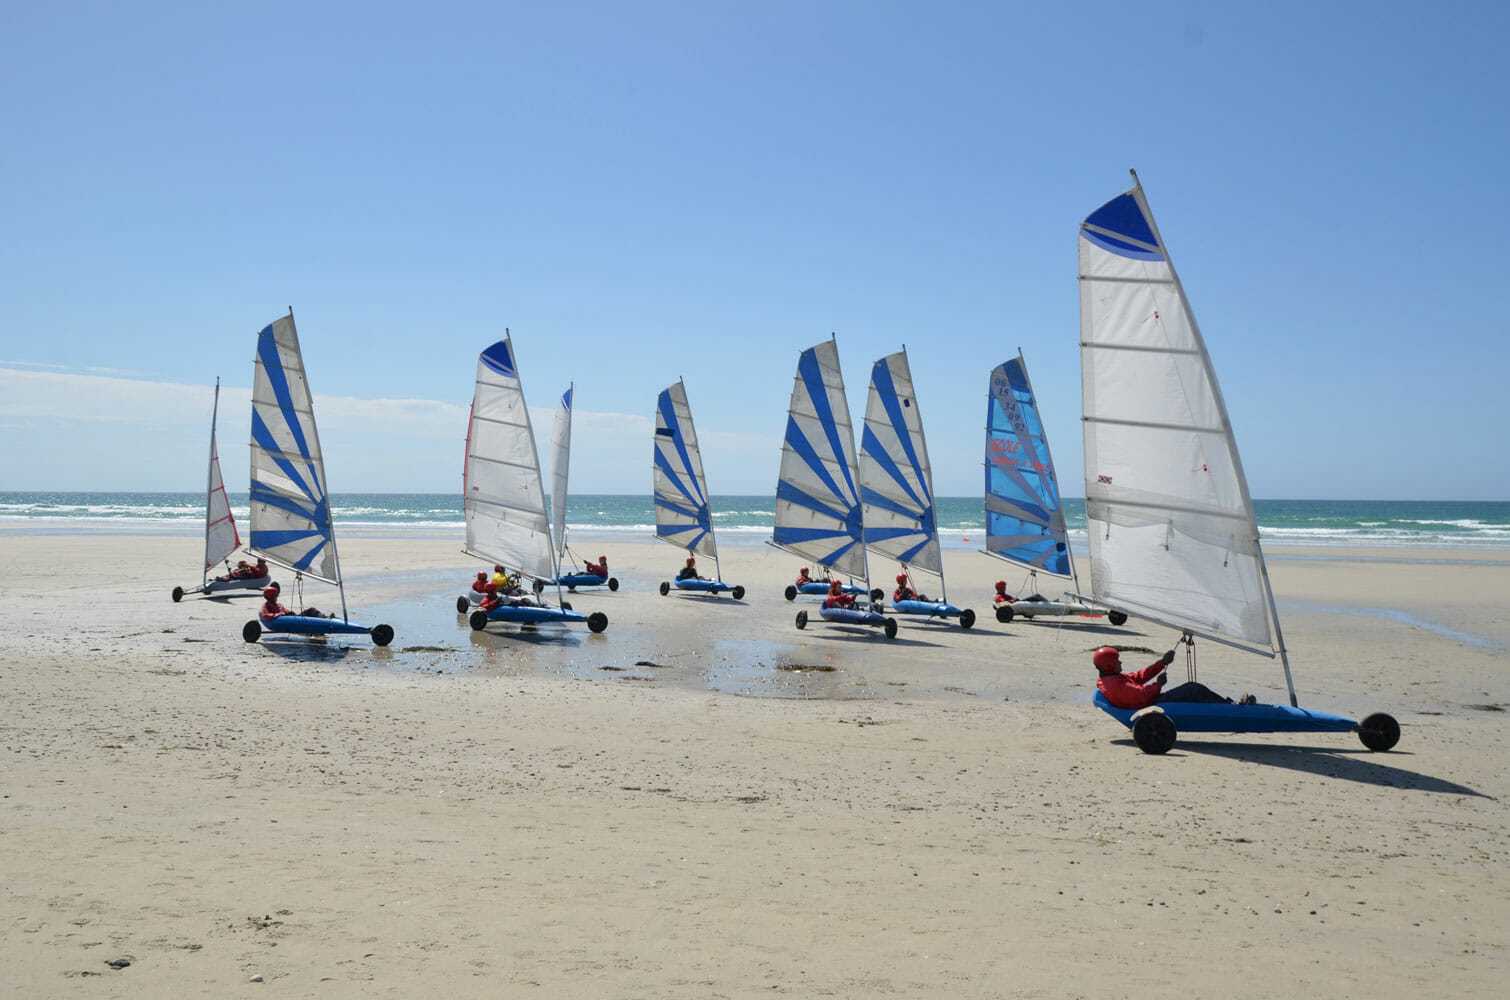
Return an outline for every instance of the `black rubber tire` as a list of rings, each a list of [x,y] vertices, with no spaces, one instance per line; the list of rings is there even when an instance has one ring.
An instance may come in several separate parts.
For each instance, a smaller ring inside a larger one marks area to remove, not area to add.
[[[471,605],[469,599],[464,596],[459,596],[456,603],[457,613],[460,615],[466,615]]]
[[[248,620],[243,627],[242,634],[243,640],[249,643],[254,643],[258,641],[262,630],[259,621],[255,620]]]
[[[1174,746],[1177,738],[1177,729],[1170,718],[1161,712],[1151,712],[1136,719],[1132,728],[1133,738],[1138,747],[1146,754],[1159,755],[1166,753]]]
[[[612,592],[616,592],[619,588],[619,583],[616,577],[610,577],[607,582],[608,589]]]
[[[370,634],[373,642],[380,647],[385,647],[390,644],[394,637],[394,630],[390,625],[384,624],[380,624],[372,627]]]
[[[790,602],[795,600],[798,592],[795,585],[789,585],[785,588],[784,595],[786,600]]]
[[[184,588],[177,586],[173,590],[171,595],[173,603],[179,603],[184,595]]]
[[[879,588],[875,588],[870,591],[870,597],[873,604],[879,605],[883,600],[885,595],[883,590]]]
[[[883,629],[887,639],[895,639],[898,629],[898,625],[896,619],[892,618],[886,618]]]
[[[488,623],[488,612],[479,609],[471,613],[469,620],[469,624],[473,631],[483,631],[486,627]]]
[[[670,589],[670,585],[668,582],[662,581],[659,587],[659,591],[662,597],[668,595]]]
[[[535,578],[532,582],[532,587],[535,594],[540,594],[544,589],[546,585],[540,578]]]
[[[1014,616],[1014,612],[1009,604],[1001,604],[996,607],[995,612],[996,620],[1000,623],[1006,624],[1011,622]]]
[[[607,629],[608,623],[608,619],[605,613],[601,612],[594,612],[588,616],[587,623],[589,630],[593,633],[600,633]]]
[[[802,610],[797,613],[795,621],[796,628],[800,630],[804,630],[808,623],[809,618],[807,610]]]
[[[1110,611],[1107,616],[1110,623],[1114,626],[1120,627],[1126,623],[1128,617],[1125,613],[1118,611]]]
[[[741,585],[737,585],[732,588],[731,595],[734,600],[741,600],[745,593],[745,588]]]
[[[562,600],[561,608],[568,611],[573,610],[572,605],[568,602]]]
[[[1385,713],[1374,713],[1365,718],[1357,727],[1356,731],[1364,745],[1371,751],[1382,752],[1390,750],[1397,744],[1400,737],[1400,728],[1398,722],[1391,716]]]
[[[963,629],[968,629],[972,628],[976,620],[976,615],[973,610],[967,608],[962,611],[960,615],[960,624]]]

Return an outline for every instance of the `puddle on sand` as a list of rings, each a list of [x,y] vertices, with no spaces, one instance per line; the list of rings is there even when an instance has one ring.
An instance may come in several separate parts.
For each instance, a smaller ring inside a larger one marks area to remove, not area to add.
[[[724,693],[755,697],[798,699],[844,700],[879,698],[878,692],[828,657],[814,657],[810,653],[807,660],[797,659],[798,647],[791,644],[765,640],[728,639],[717,641],[704,673],[706,688]]]

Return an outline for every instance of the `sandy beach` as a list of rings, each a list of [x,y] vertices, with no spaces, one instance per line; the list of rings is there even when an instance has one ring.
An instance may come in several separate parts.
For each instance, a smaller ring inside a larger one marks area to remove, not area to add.
[[[172,586],[197,584],[201,540],[189,536],[0,536],[0,670],[4,686],[0,975],[7,997],[283,996],[288,997],[1150,997],[1501,997],[1510,967],[1510,772],[1505,769],[1510,553],[1433,550],[1271,550],[1269,562],[1302,705],[1357,717],[1388,710],[1404,728],[1395,751],[1372,754],[1351,734],[1184,738],[1163,758],[1140,754],[1123,728],[1091,706],[1093,647],[1113,642],[1139,667],[1173,644],[1170,630],[1133,621],[995,622],[987,598],[1003,564],[975,552],[946,551],[950,599],[981,614],[975,629],[905,620],[896,640],[814,625],[799,633],[782,592],[799,562],[764,545],[725,546],[721,577],[748,589],[743,602],[657,593],[681,559],[671,546],[627,540],[601,545],[622,588],[568,595],[576,609],[607,612],[609,629],[473,634],[453,605],[477,567],[451,538],[343,537],[341,552],[352,618],[396,627],[394,643],[241,640],[256,598],[169,600]],[[1224,693],[1284,699],[1276,663],[1205,642],[1199,678]],[[332,588],[310,586],[307,601],[338,608]]]

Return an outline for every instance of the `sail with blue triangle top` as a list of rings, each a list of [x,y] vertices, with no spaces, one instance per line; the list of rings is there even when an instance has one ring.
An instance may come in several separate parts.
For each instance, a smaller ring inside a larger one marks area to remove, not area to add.
[[[1061,502],[1059,486],[1046,434],[1024,360],[1020,355],[994,368],[989,378],[985,451],[985,478],[986,552],[1036,571],[1076,579]]]
[[[551,494],[551,528],[558,565],[565,556],[566,550],[566,511],[568,491],[569,458],[571,438],[572,407],[574,386],[570,386],[561,398],[554,421],[552,439]]]
[[[1206,345],[1140,186],[1136,186],[1092,212],[1080,226],[1079,250],[1083,416],[1086,507],[1093,593],[1097,603],[1273,657],[1278,628],[1251,499],[1220,388]]]
[[[832,338],[802,352],[798,363],[783,442],[775,507],[772,543],[834,572],[869,582],[853,430],[835,342]]]
[[[264,328],[258,336],[252,396],[249,550],[299,574],[340,586],[340,575],[322,454],[295,324],[291,313]]]
[[[943,578],[929,456],[905,348],[873,363],[859,461],[865,545],[872,551],[896,560],[909,569],[920,569]]]
[[[717,559],[717,549],[700,451],[683,382],[679,380],[659,394],[656,411],[653,463],[654,498],[657,537],[681,548]]]
[[[555,577],[550,531],[536,445],[510,338],[506,330],[505,338],[480,353],[467,439],[463,486],[467,554],[535,578]]]

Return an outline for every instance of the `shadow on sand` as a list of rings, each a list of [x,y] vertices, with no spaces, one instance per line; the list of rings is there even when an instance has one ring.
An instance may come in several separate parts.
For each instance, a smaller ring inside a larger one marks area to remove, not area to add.
[[[1471,788],[1384,762],[1411,756],[1398,750],[1379,753],[1360,747],[1356,749],[1333,746],[1285,746],[1256,742],[1223,742],[1186,739],[1182,737],[1170,753],[1197,754],[1280,768],[1313,775],[1375,785],[1444,794],[1491,798]],[[1134,748],[1132,739],[1115,741]],[[1337,733],[1338,738],[1352,738],[1349,734]]]

